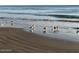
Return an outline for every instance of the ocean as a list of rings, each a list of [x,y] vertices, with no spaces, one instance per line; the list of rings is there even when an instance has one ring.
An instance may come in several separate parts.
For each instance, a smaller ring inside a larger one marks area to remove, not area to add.
[[[78,35],[79,29],[79,6],[77,5],[26,5],[28,6],[24,5],[25,6],[21,5],[17,6],[18,5],[14,5],[10,6],[12,5],[6,6],[7,5],[3,6],[0,6],[0,26],[3,27],[15,27],[24,28],[25,31],[33,32],[34,33],[45,36],[52,38],[52,37],[54,38],[58,38],[64,40],[73,41],[77,42],[79,41],[78,37],[79,39],[79,33]],[[33,29],[32,26],[32,25],[34,25]]]

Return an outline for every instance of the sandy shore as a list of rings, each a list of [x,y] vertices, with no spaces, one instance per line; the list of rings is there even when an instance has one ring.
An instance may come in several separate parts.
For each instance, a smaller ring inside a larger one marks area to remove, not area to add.
[[[79,52],[79,43],[77,42],[72,42],[64,41],[57,39],[53,38],[49,38],[38,35],[37,35],[33,33],[26,32],[19,28],[0,28],[0,52],[35,52],[33,53],[37,52],[35,53],[42,52],[40,53],[45,52],[49,52],[47,53],[52,52],[50,53],[55,52]]]

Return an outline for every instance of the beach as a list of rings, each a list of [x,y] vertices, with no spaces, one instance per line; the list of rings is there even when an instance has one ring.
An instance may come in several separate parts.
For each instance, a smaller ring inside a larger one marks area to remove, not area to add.
[[[18,28],[11,28],[7,27],[3,27],[1,28],[0,29],[0,52],[6,52],[11,53],[9,52],[18,53],[27,53],[25,52],[30,53],[45,53],[43,52],[48,53],[49,53],[62,52],[60,53],[67,52],[79,52],[79,42],[71,42],[59,39],[54,38],[50,38],[46,37],[36,34],[24,31],[22,30],[24,29]]]
[[[20,53],[21,51],[21,53],[30,52],[34,52],[38,53],[37,52],[41,53],[46,52],[50,53],[54,52],[52,53],[59,52],[79,52],[79,7],[77,6],[49,6],[51,7],[47,6],[0,6],[0,52],[16,52]]]

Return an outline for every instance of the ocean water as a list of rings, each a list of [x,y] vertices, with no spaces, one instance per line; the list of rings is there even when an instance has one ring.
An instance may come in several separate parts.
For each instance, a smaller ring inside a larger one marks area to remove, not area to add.
[[[79,8],[78,4],[77,6],[71,5],[73,6],[65,6],[67,5],[63,6],[65,5],[61,6],[54,6],[50,5],[52,6],[0,6],[0,26],[3,27],[15,27],[24,28],[25,31],[33,32],[34,33],[45,36],[49,37],[58,38],[63,40],[74,41],[78,42],[79,41],[78,37],[79,39],[79,33],[78,35],[79,27]],[[57,26],[58,26],[58,28],[55,32],[54,29],[55,31],[54,27]],[[34,25],[34,26],[32,29],[31,26]]]

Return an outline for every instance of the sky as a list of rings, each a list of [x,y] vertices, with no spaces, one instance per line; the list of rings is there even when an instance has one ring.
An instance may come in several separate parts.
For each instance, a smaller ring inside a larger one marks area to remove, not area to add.
[[[79,0],[0,0],[0,5],[79,5]]]

